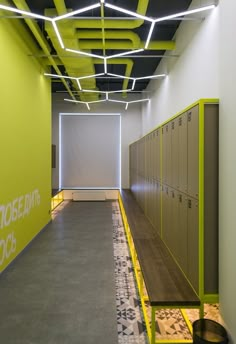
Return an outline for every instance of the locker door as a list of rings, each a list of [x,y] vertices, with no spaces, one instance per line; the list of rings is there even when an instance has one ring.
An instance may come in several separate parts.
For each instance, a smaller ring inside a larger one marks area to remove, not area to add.
[[[161,147],[160,145],[161,133],[161,129],[157,129],[159,130],[156,130],[156,151],[155,149],[156,157],[156,167],[155,171],[156,175],[156,178],[159,182],[161,179],[161,173],[160,152]]]
[[[154,177],[154,142],[155,136],[154,138],[154,133],[151,133],[150,150],[150,175],[152,180]]]
[[[178,233],[176,241],[178,242],[178,247],[176,257],[177,260],[182,269],[185,273],[187,276],[187,210],[188,210],[187,206],[188,204],[186,195],[182,193],[178,193],[178,212],[179,216],[178,227]]]
[[[161,188],[160,183],[161,182],[157,181],[155,183],[155,199],[154,204],[155,202],[154,213],[154,224],[156,231],[160,236],[161,234]]]
[[[178,117],[171,122],[171,156],[172,160],[171,167],[171,179],[173,188],[178,189],[179,187],[179,140],[179,132]]]
[[[187,244],[188,266],[188,274],[187,274],[189,279],[198,294],[199,288],[199,235],[198,208],[198,201],[195,199],[188,197],[188,211],[187,215],[188,221],[188,231]]]
[[[163,196],[163,223],[162,232],[163,236],[163,240],[166,244],[169,248],[170,247],[171,239],[171,197],[170,190],[169,186],[165,185],[164,185],[163,189],[164,189],[162,194]]]
[[[151,181],[150,198],[150,219],[152,224],[154,225],[155,211],[155,183],[153,179]]]
[[[178,252],[178,239],[179,241],[178,232],[179,215],[178,212],[178,199],[176,190],[172,189],[170,191],[169,197],[170,196],[170,208],[171,213],[170,222],[170,232],[169,247],[173,254],[176,259]]]
[[[199,108],[200,107],[196,106],[187,112],[188,124],[188,165],[187,169],[188,173],[188,193],[191,197],[198,198],[198,178],[199,174],[198,170],[199,166],[199,147],[198,149],[199,141]]]
[[[171,174],[172,169],[171,165],[172,160],[171,147],[171,123],[167,123],[165,127],[166,135],[166,170],[167,176],[166,180],[167,184],[171,186],[172,184],[172,172]]]
[[[178,128],[179,133],[178,137],[179,141],[178,146],[179,146],[178,155],[179,164],[178,165],[179,173],[178,171],[179,179],[179,187],[178,189],[182,192],[187,193],[187,113],[184,113],[178,117]]]
[[[165,185],[167,182],[167,138],[166,129],[166,125],[162,127],[162,181]]]

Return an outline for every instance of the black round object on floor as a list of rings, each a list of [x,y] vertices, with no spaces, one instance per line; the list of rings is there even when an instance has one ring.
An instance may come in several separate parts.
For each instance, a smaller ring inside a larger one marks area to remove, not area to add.
[[[215,321],[208,319],[199,319],[193,322],[193,343],[196,344],[208,344],[212,343],[223,344],[227,344],[228,342],[228,338],[227,333],[224,327]]]

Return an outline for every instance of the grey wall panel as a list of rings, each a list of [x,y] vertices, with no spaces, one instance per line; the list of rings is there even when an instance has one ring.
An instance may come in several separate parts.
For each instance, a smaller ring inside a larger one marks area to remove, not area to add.
[[[188,150],[188,164],[187,168],[188,174],[188,193],[191,197],[198,198],[198,193],[199,193],[198,189],[199,183],[198,184],[199,174],[199,106],[196,106],[187,112],[188,130],[188,146],[187,144]]]
[[[179,147],[178,156],[179,163],[178,165],[179,173],[178,171],[179,181],[179,187],[178,189],[182,192],[187,193],[187,113],[183,113],[182,115],[178,116],[178,137],[179,141],[178,146]]]
[[[199,254],[198,256],[199,248],[199,232],[198,227],[199,229],[198,212],[198,202],[196,199],[188,197],[188,215],[187,213],[188,221],[188,230],[187,243],[188,265],[188,271],[187,275],[190,281],[197,293],[198,293],[199,289]]]
[[[204,180],[205,189],[204,210],[205,215],[204,218],[204,253],[205,251],[204,260],[204,284],[205,293],[211,294],[218,293],[218,215],[218,126],[219,117],[218,114],[218,105],[214,104],[205,105],[205,110],[204,125],[205,129],[204,136],[204,145],[205,149],[204,156],[204,169],[205,167]]]

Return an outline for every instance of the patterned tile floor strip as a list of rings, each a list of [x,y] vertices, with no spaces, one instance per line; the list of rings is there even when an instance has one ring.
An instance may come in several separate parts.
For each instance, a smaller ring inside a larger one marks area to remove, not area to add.
[[[113,241],[114,253],[115,273],[116,293],[117,315],[118,337],[118,344],[144,344],[148,343],[145,325],[142,317],[141,306],[136,287],[131,259],[129,253],[128,245],[126,239],[119,207],[118,202],[112,202],[113,216]]]
[[[134,277],[133,269],[123,225],[118,202],[113,202],[112,206],[113,210],[113,237],[115,269],[116,289],[117,314],[118,334],[118,338],[119,344],[144,344],[148,343],[145,325],[143,320],[140,301]],[[164,309],[157,312],[156,321],[156,339],[190,339],[192,338],[180,311],[176,309]],[[219,308],[219,304],[210,305],[206,304],[204,310],[204,317],[220,322]],[[192,322],[199,318],[198,310],[187,309],[186,312],[190,321]],[[150,308],[147,302],[147,313],[150,314]]]

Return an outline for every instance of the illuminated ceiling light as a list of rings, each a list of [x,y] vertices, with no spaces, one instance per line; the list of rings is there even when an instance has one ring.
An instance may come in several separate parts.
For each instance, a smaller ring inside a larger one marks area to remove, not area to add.
[[[106,59],[110,59],[112,58],[124,56],[140,52],[144,51],[144,49],[139,49],[137,50],[129,51],[122,53],[117,54],[106,57]]]
[[[88,102],[88,104],[89,104],[97,103],[106,102],[106,99],[101,100],[93,101]]]
[[[98,58],[103,59],[105,58],[99,55],[94,54],[81,51],[77,50],[73,50],[73,49],[66,48],[65,50],[71,52],[86,56]]]
[[[150,18],[139,14],[135,12],[130,11],[117,6],[111,4],[105,3],[105,7],[107,7],[123,13],[133,16],[140,19],[150,21],[148,22],[153,22],[153,19]]]
[[[68,79],[77,80],[77,78],[75,77],[66,76],[62,75],[54,74],[44,73],[45,76],[48,76],[58,78]]]
[[[147,98],[145,99],[136,100],[132,101],[129,101],[129,104],[134,103],[143,102],[151,100]]]
[[[136,80],[151,79],[157,78],[161,78],[166,76],[166,74],[161,74],[157,75],[154,75],[142,77],[135,78]]]
[[[126,89],[111,91],[106,91],[96,90],[82,89],[82,92],[89,93],[97,93],[108,94],[121,93],[125,92],[129,92],[132,90],[130,89]]]
[[[98,74],[94,74],[86,76],[76,78],[79,80],[85,79],[92,78],[99,76],[104,75],[104,73],[100,73]]]
[[[55,21],[52,21],[53,27],[59,42],[62,49],[66,48],[65,47],[64,44],[62,40],[62,38],[60,34],[56,24]]]
[[[66,99],[65,97],[64,101],[76,103],[80,103],[85,104],[87,103],[83,101],[74,100],[70,99]]]
[[[104,4],[104,0],[100,0],[101,4]]]
[[[128,108],[129,103],[127,101],[125,109],[126,111]]]
[[[105,94],[108,92],[104,91],[96,90],[82,89],[82,92],[89,93],[101,93]]]
[[[160,18],[155,20],[155,23],[171,19],[178,17],[179,17],[183,16],[200,12],[212,9],[216,7],[216,5],[208,5],[210,6],[206,6],[195,9],[182,12],[174,14]]]
[[[66,14],[59,16],[53,19],[56,21],[64,19],[75,15],[78,14],[94,9],[100,7],[100,3],[95,4],[90,6],[85,7],[81,9],[66,13]]]
[[[109,100],[108,92],[106,92],[106,100]]]
[[[104,73],[107,74],[107,60],[108,59],[104,58]]]
[[[131,80],[133,80],[135,79],[131,77],[127,77],[125,76],[112,73],[107,73],[107,75],[112,76],[119,78]]]
[[[90,109],[88,102],[81,101],[69,99],[66,99],[65,97],[64,101],[75,103],[85,104],[87,107],[89,111]]]
[[[76,79],[77,81],[77,83],[80,90],[82,90],[82,88],[78,78]]]
[[[120,90],[110,91],[106,92],[109,94],[118,93],[129,92],[132,90],[130,89],[124,89]]]
[[[109,102],[121,103],[125,104],[128,102],[119,100],[112,99],[108,99]]]
[[[136,79],[134,79],[133,82],[132,86],[132,90],[134,90],[136,81]]]
[[[9,7],[11,6],[6,6],[1,4],[0,6],[0,10],[1,9],[17,13],[22,14],[27,16],[31,16],[31,17],[40,19],[48,21],[52,21],[52,18],[51,18],[44,16],[40,15],[30,12],[29,12],[15,8]]]
[[[154,30],[155,22],[152,22],[148,35],[145,46],[145,49],[147,49],[150,42],[153,31]]]

